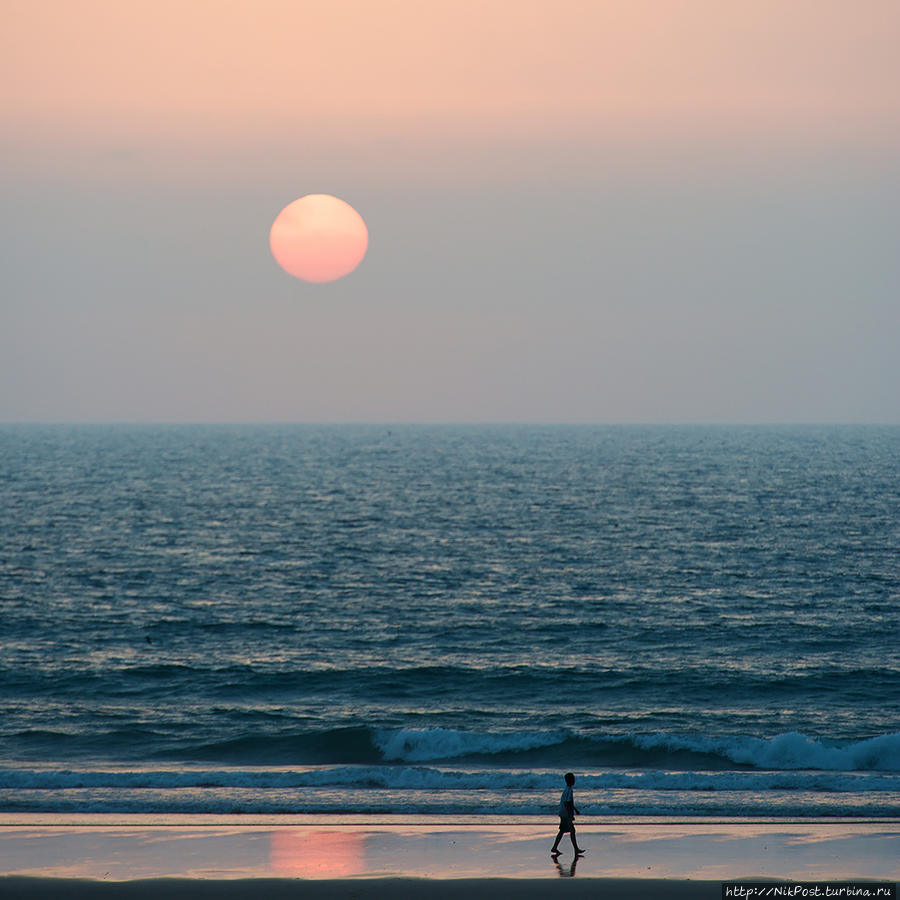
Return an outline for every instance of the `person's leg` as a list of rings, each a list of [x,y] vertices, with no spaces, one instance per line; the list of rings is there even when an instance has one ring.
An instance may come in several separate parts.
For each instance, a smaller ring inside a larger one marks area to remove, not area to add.
[[[560,829],[558,832],[552,848],[551,850],[551,854],[558,853],[558,846],[564,832]]]
[[[579,848],[577,844],[575,830],[573,826],[570,835],[571,841],[576,854],[582,854],[584,851]]]

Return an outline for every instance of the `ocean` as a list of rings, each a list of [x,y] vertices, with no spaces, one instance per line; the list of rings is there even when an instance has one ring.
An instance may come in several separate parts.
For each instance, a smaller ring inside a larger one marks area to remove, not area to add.
[[[4,813],[57,813],[543,816],[552,830],[564,771],[576,772],[575,801],[585,816],[887,817],[900,815],[900,435],[898,427],[226,426],[6,426],[0,428],[0,804]]]

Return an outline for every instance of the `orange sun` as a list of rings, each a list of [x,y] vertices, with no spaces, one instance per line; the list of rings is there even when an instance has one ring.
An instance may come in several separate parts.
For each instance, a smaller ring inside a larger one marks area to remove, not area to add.
[[[275,259],[286,272],[305,281],[317,283],[333,281],[353,271],[365,256],[368,244],[368,232],[365,222],[357,211],[343,200],[327,194],[310,194],[290,203],[279,213],[270,230],[270,248]]]

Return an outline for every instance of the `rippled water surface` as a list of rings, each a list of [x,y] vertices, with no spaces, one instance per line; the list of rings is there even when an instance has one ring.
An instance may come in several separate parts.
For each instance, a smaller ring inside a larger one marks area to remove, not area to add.
[[[178,427],[0,427],[0,586],[3,595],[0,679],[0,807],[8,810],[541,812],[555,809],[561,770],[578,769],[581,804],[594,813],[892,814],[900,810],[900,612],[900,428]]]

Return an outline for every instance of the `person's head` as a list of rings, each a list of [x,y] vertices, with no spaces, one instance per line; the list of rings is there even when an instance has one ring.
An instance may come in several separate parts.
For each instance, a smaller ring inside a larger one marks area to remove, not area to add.
[[[569,786],[573,786],[575,782],[575,777],[573,773],[567,772],[564,777],[565,783]]]

